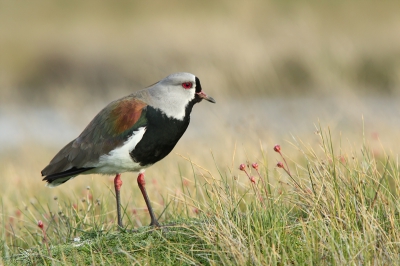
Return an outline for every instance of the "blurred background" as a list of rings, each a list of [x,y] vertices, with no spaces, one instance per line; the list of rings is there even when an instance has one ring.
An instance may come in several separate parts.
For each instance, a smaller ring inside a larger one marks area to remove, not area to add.
[[[171,155],[148,171],[148,176],[167,179],[192,167],[179,154],[207,168],[214,168],[214,159],[219,166],[235,169],[240,162],[262,160],[261,148],[271,152],[274,144],[280,143],[287,152],[294,149],[289,144],[295,137],[306,143],[317,144],[319,140],[314,133],[318,124],[331,130],[333,141],[358,150],[365,140],[378,150],[382,147],[395,155],[399,150],[398,138],[400,130],[400,1],[289,1],[89,1],[59,0],[55,1],[0,1],[0,173],[3,180],[15,180],[7,188],[29,186],[35,198],[40,190],[50,197],[61,190],[44,190],[40,172],[60,148],[78,135],[95,115],[109,102],[152,84],[170,74],[179,71],[191,72],[200,78],[204,91],[216,99],[217,105],[204,102],[194,108],[190,127]],[[63,186],[67,187],[92,185],[93,180],[105,180],[100,177],[86,178],[81,177]],[[172,183],[166,186],[172,190],[177,186]],[[132,187],[137,187],[132,179]]]

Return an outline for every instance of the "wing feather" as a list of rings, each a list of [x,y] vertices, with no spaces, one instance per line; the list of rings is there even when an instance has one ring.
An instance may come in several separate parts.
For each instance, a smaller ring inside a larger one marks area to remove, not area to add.
[[[42,170],[42,174],[48,182],[56,180],[57,176],[62,177],[68,176],[68,173],[75,174],[80,171],[83,172],[87,170],[92,169],[102,155],[107,154],[114,149],[120,147],[132,134],[136,130],[147,125],[146,114],[146,103],[131,96],[128,96],[111,103],[98,113],[94,118],[77,138],[69,143],[62,149],[55,156],[46,167]]]

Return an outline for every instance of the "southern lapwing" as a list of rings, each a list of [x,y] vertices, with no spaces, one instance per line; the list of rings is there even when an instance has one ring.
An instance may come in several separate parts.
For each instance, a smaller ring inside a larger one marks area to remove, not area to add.
[[[145,187],[144,170],[169,154],[182,136],[189,125],[191,112],[194,105],[204,99],[215,104],[215,99],[203,93],[199,78],[189,73],[175,73],[147,88],[112,102],[99,112],[78,137],[62,148],[42,171],[43,180],[47,182],[47,186],[54,187],[62,184],[80,174],[100,174],[115,175],[114,182],[117,206],[118,225],[123,228],[120,207],[120,189],[122,185],[120,174],[126,172],[139,172],[137,182],[146,203],[151,219],[150,225],[159,226],[151,206]]]

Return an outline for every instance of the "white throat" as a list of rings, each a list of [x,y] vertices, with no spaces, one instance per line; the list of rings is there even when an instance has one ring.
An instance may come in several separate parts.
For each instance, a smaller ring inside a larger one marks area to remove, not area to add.
[[[153,94],[149,103],[152,106],[162,111],[166,115],[171,118],[179,120],[183,120],[185,116],[186,112],[186,108],[190,101],[195,98],[195,94],[189,90],[186,91],[170,90],[167,95]],[[152,94],[151,90],[148,91]]]

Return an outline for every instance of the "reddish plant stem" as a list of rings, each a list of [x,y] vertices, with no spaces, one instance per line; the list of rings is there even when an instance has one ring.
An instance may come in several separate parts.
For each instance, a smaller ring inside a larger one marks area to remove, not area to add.
[[[277,151],[280,155],[284,162],[286,166],[286,169],[285,167],[283,168],[288,174],[292,179],[293,177],[291,175],[289,167],[285,158],[280,151],[281,150]]]
[[[268,196],[268,193],[265,180],[264,179],[261,175],[258,169],[256,168],[255,168],[258,175],[262,183],[263,188],[266,196]]]
[[[286,167],[280,162],[278,162],[277,166],[280,168],[284,169],[284,170],[292,180],[297,186],[300,190],[302,190],[301,186],[298,183],[293,177],[290,172],[290,169],[287,162],[285,158],[282,154],[280,144],[279,146],[278,144],[274,146],[274,151],[278,153],[280,153],[279,154],[283,160],[286,166]]]
[[[40,219],[38,222],[38,226],[42,231],[43,239],[43,243],[44,241],[47,248],[48,254],[51,258],[51,252],[49,246],[47,237],[43,222]]]
[[[253,179],[248,172],[247,172],[245,168],[241,167],[240,166],[240,170],[244,171],[251,182],[252,187],[254,192],[256,196],[257,197],[258,197],[264,206],[265,208],[265,205],[264,200],[263,202],[261,195],[260,197],[259,192],[256,188],[256,185],[254,180],[254,176]]]

